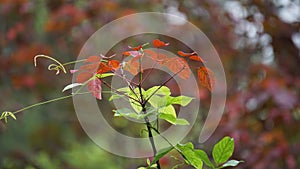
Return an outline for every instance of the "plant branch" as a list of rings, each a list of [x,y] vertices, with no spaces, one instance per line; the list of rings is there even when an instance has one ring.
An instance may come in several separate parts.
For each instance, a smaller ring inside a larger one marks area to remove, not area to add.
[[[159,86],[148,98],[144,101],[145,103],[143,104],[147,103],[152,96],[165,85],[174,77],[179,74],[183,69],[184,71],[185,66],[184,65],[182,69],[181,69],[173,75]]]

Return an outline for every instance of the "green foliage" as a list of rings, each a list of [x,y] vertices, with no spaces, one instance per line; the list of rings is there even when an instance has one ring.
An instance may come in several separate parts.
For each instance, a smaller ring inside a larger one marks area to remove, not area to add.
[[[196,154],[198,153],[195,153],[194,146],[190,141],[189,143],[185,144],[177,144],[177,146],[176,146],[180,151],[181,155],[183,156],[186,161],[186,163],[196,168],[197,169],[202,169],[203,165],[202,159]]]
[[[191,102],[193,98],[186,96],[182,96],[172,97],[170,89],[166,86],[153,86],[146,91],[141,88],[142,94],[139,88],[131,89],[127,87],[120,88],[116,91],[126,94],[132,97],[128,99],[132,108],[134,109],[134,112],[127,108],[123,108],[119,110],[114,110],[115,116],[120,117],[128,117],[138,119],[142,119],[156,113],[157,117],[170,123],[174,125],[189,125],[189,122],[185,119],[181,118],[177,118],[177,115],[173,104],[178,104],[182,106],[186,106]],[[141,100],[140,95],[147,100],[148,98],[148,102],[151,106],[146,108],[146,112],[141,113],[142,109],[142,105],[135,100]],[[123,95],[115,93],[116,94],[112,94],[109,100],[111,101],[115,99],[121,99]]]
[[[214,146],[212,153],[214,160],[217,165],[221,165],[220,164],[225,162],[231,157],[234,150],[234,142],[233,138],[228,137],[224,137],[223,139]]]

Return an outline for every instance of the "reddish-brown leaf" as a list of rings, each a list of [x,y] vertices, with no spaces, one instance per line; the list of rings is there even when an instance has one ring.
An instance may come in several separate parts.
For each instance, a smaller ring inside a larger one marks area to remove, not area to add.
[[[180,51],[176,52],[179,53],[177,54],[183,57],[190,57],[188,58],[195,61],[204,62],[202,58],[199,56],[198,56],[196,52],[188,53],[186,53],[182,51]]]
[[[162,41],[161,41],[158,39],[154,39],[153,42],[153,46],[157,48],[161,48],[162,47],[170,45],[168,44],[170,43],[166,43]]]
[[[178,76],[183,79],[187,79],[189,78],[191,73],[188,65],[184,59],[180,58],[169,58],[167,64],[167,66],[171,72],[172,71],[174,74],[178,73]]]
[[[91,64],[87,64],[80,66],[79,71],[86,71],[92,73],[96,71],[98,67],[99,63],[89,63]]]
[[[157,54],[157,52],[155,52],[152,50],[144,50],[145,56],[149,57],[154,60],[159,64],[164,65],[167,63],[168,59],[167,55],[161,53]]]
[[[202,85],[211,91],[213,90],[215,83],[215,78],[213,72],[209,69],[204,66],[200,66],[202,67],[199,67],[197,71],[199,80]]]
[[[130,60],[127,62],[126,63],[124,67],[124,71],[125,70],[129,72],[133,75],[136,75],[139,71],[139,63],[138,61]]]
[[[92,73],[88,72],[80,72],[77,76],[77,83],[83,83],[90,79],[93,75]]]
[[[101,57],[99,56],[89,56],[86,60],[85,62],[100,62],[101,61]]]

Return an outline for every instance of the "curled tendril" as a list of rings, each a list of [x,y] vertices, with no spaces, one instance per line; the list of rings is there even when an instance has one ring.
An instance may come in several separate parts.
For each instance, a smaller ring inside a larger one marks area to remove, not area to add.
[[[67,72],[64,66],[64,65],[57,60],[49,56],[45,55],[36,55],[34,58],[34,65],[36,68],[37,64],[37,58],[44,58],[49,59],[55,62],[57,64],[51,64],[48,66],[48,70],[53,71],[51,70],[55,70],[56,71],[56,75],[58,75],[60,72],[61,69],[64,73],[68,73]]]
[[[8,117],[12,117],[15,121],[16,119],[16,115],[15,117],[14,113],[6,111],[2,113],[0,117],[0,120],[4,119],[4,120],[7,124],[8,118]]]

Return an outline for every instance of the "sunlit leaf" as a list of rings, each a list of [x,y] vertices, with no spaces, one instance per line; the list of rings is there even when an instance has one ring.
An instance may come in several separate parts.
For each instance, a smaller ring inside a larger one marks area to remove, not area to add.
[[[174,97],[171,96],[167,97],[167,100],[168,104],[178,104],[182,106],[186,106],[191,102],[193,98],[186,96],[180,96]]]
[[[212,153],[214,160],[217,165],[219,165],[225,162],[231,157],[234,150],[234,139],[229,137],[224,137],[223,139],[218,142],[218,143],[214,145]]]
[[[193,166],[197,169],[202,169],[203,165],[203,163],[201,159],[197,154],[197,153],[194,152],[194,148],[193,144],[189,142],[190,143],[184,144],[177,144],[176,148],[177,147],[180,150],[182,155],[184,156],[186,161],[188,164]]]
[[[171,95],[171,92],[169,88],[165,86],[159,87],[161,86],[154,86],[150,88],[145,92],[147,96],[148,95],[149,96],[153,94],[158,95],[166,96],[167,94],[167,96]]]

